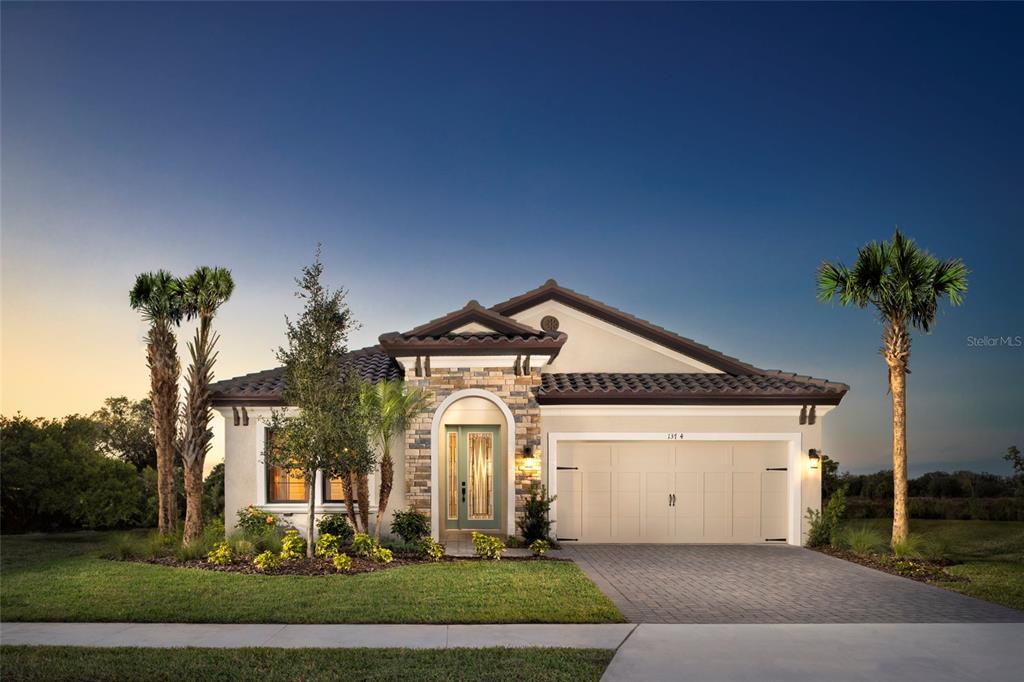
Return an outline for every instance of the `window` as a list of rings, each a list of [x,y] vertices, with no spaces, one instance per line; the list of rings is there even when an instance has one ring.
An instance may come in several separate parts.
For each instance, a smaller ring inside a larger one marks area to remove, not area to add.
[[[328,478],[324,476],[323,495],[323,502],[328,503],[341,503],[345,502],[345,496],[341,477]]]
[[[308,502],[308,489],[301,471],[293,470],[283,467],[269,465],[266,467],[267,497],[267,503],[296,502]],[[272,446],[272,431],[268,428],[265,432],[266,443],[268,451]]]

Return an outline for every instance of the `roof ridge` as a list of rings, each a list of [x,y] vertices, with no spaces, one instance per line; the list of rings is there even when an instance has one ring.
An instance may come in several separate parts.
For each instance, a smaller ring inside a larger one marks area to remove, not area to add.
[[[591,312],[604,313],[605,321],[614,324],[618,321],[617,325],[642,336],[644,331],[654,336],[664,335],[664,339],[648,338],[683,354],[706,356],[695,358],[700,361],[732,374],[753,373],[763,375],[764,371],[748,363],[658,325],[557,283],[555,279],[548,279],[544,284],[534,289],[491,306],[490,310],[506,316],[531,307],[535,300],[540,302],[560,295],[570,300],[561,302],[572,307],[572,298],[578,299],[576,303],[584,303],[592,308]],[[681,347],[673,348],[664,341],[674,342]],[[630,329],[621,322],[631,322],[635,329]],[[553,295],[545,297],[549,293]]]
[[[499,328],[495,330],[499,333],[514,333],[531,334],[541,331],[536,329],[483,306],[476,299],[471,299],[463,307],[431,320],[399,335],[407,337],[427,335],[430,331],[437,329],[456,328],[475,321],[486,326],[488,322]]]

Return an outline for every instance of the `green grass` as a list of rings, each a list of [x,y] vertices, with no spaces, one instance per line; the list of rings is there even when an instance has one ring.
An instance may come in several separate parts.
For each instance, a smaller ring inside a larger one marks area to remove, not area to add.
[[[949,573],[966,577],[971,581],[967,583],[934,583],[942,587],[1013,608],[1024,610],[1024,522],[933,520],[911,520],[911,533],[920,536],[924,547],[941,548],[941,553],[958,564],[947,569]],[[891,520],[885,519],[851,520],[847,525],[854,526],[865,525],[876,528],[888,538],[891,531]]]
[[[245,575],[101,559],[108,533],[76,533],[72,534],[5,536],[0,541],[0,606],[5,621],[43,621],[281,623],[437,623],[624,622],[623,615],[572,562],[461,561],[399,567],[371,573],[312,577]]]
[[[458,649],[436,650],[386,649],[213,649],[205,648],[171,649],[48,647],[5,646],[0,649],[0,676],[6,682],[44,680],[134,681],[140,680],[176,682],[193,679],[205,679],[232,682],[301,680],[311,682],[323,680],[469,680],[476,682],[524,680],[560,681],[579,680],[599,680],[613,655],[613,651],[586,649]]]

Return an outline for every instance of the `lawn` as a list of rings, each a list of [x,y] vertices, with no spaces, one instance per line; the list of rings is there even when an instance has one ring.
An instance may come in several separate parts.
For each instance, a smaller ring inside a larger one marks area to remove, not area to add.
[[[966,577],[971,581],[967,583],[942,582],[936,585],[982,599],[1018,609],[1024,610],[1024,522],[933,520],[915,520],[911,521],[911,533],[919,535],[928,543],[941,547],[949,558],[959,563],[947,569],[949,573]],[[868,525],[876,528],[887,536],[891,533],[891,520],[886,519],[850,520],[849,525]]]
[[[590,649],[458,649],[436,650],[386,649],[211,649],[207,648],[165,649],[4,646],[0,650],[0,676],[6,682],[44,680],[50,681],[65,680],[124,681],[143,680],[175,682],[190,679],[248,682],[253,679],[268,682],[288,680],[318,681],[323,680],[471,680],[475,682],[525,680],[559,681],[600,679],[614,652]]]
[[[310,577],[248,575],[106,560],[100,557],[109,536],[100,532],[43,535],[3,536],[0,542],[0,607],[4,621],[201,622],[240,623],[577,623],[624,622],[623,616],[574,563],[559,561],[460,561],[398,567],[372,573]]]

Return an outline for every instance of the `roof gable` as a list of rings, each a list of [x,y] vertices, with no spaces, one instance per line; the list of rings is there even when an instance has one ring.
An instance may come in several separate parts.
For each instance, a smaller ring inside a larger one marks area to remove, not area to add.
[[[470,300],[465,306],[401,334],[405,337],[417,337],[440,336],[458,332],[468,326],[474,332],[482,330],[499,334],[514,335],[539,335],[540,330],[520,323],[511,318],[483,307],[476,300]]]
[[[554,301],[579,311],[680,354],[693,359],[722,372],[737,375],[763,373],[760,369],[642,319],[560,285],[554,279],[549,279],[540,287],[493,306],[489,310],[502,315],[511,316],[537,306],[548,301]]]

